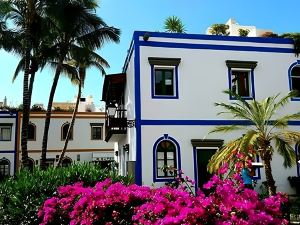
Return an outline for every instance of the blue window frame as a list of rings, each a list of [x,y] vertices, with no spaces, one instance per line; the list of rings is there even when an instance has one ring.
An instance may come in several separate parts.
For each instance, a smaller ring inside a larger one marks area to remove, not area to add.
[[[166,134],[162,136],[164,137],[159,138],[155,143],[153,147],[153,178],[154,182],[163,182],[170,181],[174,180],[174,176],[176,176],[176,172],[181,169],[180,151],[180,147],[177,141],[173,138]]]
[[[226,63],[228,68],[228,72],[229,88],[233,93],[237,94],[243,98],[244,99],[255,99],[254,78],[254,68],[256,67],[257,63],[258,62],[250,61],[245,61],[227,60]],[[230,96],[230,100],[235,100],[234,96]]]
[[[179,98],[178,93],[178,66],[181,60],[182,59],[176,58],[163,58],[149,57],[148,59],[151,66],[151,97],[154,99],[177,99]]]
[[[289,67],[288,71],[289,81],[289,86],[290,90],[294,90],[298,91],[298,96],[292,98],[291,100],[294,101],[300,101],[300,60],[296,60],[298,61],[294,63]]]

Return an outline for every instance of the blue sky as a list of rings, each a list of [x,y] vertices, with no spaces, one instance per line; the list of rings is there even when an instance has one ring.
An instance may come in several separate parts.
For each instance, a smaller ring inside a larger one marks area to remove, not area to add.
[[[99,2],[100,7],[97,11],[97,14],[102,17],[107,24],[121,29],[121,40],[119,44],[108,43],[103,49],[98,50],[98,53],[108,61],[111,67],[107,71],[108,74],[117,73],[121,72],[122,68],[134,30],[163,31],[163,24],[165,19],[169,16],[175,15],[179,17],[185,25],[187,33],[193,33],[200,34],[205,33],[206,28],[212,24],[217,23],[224,23],[230,18],[234,18],[240,25],[252,25],[262,29],[272,29],[275,33],[294,32],[300,32],[300,26],[297,17],[300,4],[299,0],[280,1],[256,0],[226,0],[152,0],[148,1],[140,0],[103,0]],[[9,105],[17,105],[22,103],[22,73],[13,84],[11,78],[18,61],[16,56],[0,51],[0,102],[7,95]],[[54,71],[50,69],[46,69],[41,73],[37,74],[33,92],[32,103],[43,103],[46,107],[52,82]],[[92,69],[88,71],[85,87],[83,92],[83,96],[92,95],[96,106],[100,106],[103,78],[97,70]],[[59,82],[54,101],[72,101],[77,92],[77,88],[70,83],[67,78],[62,77]]]

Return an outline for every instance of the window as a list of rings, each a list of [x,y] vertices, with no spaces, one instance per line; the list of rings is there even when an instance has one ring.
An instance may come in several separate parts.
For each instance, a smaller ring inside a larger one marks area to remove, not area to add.
[[[93,123],[89,124],[91,125],[91,140],[102,140],[102,135],[103,123]]]
[[[154,71],[154,75],[155,73],[154,80],[155,80],[154,93],[155,96],[174,96],[174,87],[175,89],[174,82],[174,69],[172,68],[156,68],[155,66]]]
[[[33,123],[29,123],[28,126],[28,140],[31,141],[35,141],[36,139],[36,127]]]
[[[254,68],[256,67],[257,63],[258,62],[250,61],[242,61],[228,60],[227,59],[226,64],[228,68],[229,85],[229,89],[234,93],[240,96],[245,99],[253,99],[255,98],[254,87]],[[234,97],[230,95],[230,99],[234,99]]]
[[[180,58],[163,58],[149,57],[148,59],[151,66],[151,86],[152,98],[162,98],[171,99],[169,98],[177,99],[178,97],[178,66],[181,60]]]
[[[66,139],[68,131],[70,125],[67,121],[67,123],[63,124],[61,130],[62,128],[62,132],[61,139],[64,140]],[[69,140],[73,140],[73,128],[70,133],[70,137]]]
[[[172,168],[177,168],[176,161],[176,149],[175,145],[171,142],[167,140],[163,140],[165,141],[160,142],[157,148],[157,169],[156,167],[157,173],[157,177],[174,177],[174,173],[172,173]]]
[[[176,175],[177,171],[181,169],[180,152],[180,148],[178,143],[174,138],[170,137],[166,134],[165,135],[157,140],[154,145],[153,150],[153,174],[154,182],[165,181],[169,181],[173,180]]]
[[[11,141],[11,134],[12,128],[12,124],[0,124],[0,141]]]
[[[291,90],[297,90],[298,92],[297,98],[298,97],[300,97],[300,66],[295,66],[297,67],[293,67],[291,71]]]
[[[238,70],[232,69],[231,72],[231,91],[234,93],[246,98],[248,97],[252,97],[251,88],[250,71],[242,70]]]
[[[8,159],[4,158],[3,158],[1,159],[0,160],[0,176],[2,177],[9,176],[10,174],[10,161]]]

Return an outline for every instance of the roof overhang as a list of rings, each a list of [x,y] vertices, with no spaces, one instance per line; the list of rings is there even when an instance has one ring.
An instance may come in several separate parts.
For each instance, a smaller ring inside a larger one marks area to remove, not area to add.
[[[104,80],[102,94],[102,101],[105,101],[106,103],[113,102],[119,102],[124,95],[125,86],[126,80],[126,74],[124,73],[118,73],[120,74],[116,74],[106,75]]]

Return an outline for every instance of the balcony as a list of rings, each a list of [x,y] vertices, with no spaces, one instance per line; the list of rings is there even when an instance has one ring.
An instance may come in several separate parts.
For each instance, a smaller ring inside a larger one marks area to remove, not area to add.
[[[116,112],[115,116],[113,117],[106,116],[106,119],[105,124],[106,130],[105,141],[116,141],[116,137],[118,139],[118,137],[121,138],[120,135],[123,135],[127,133],[127,123],[126,110],[121,109],[117,109]],[[113,134],[115,137],[113,138],[112,139]]]

